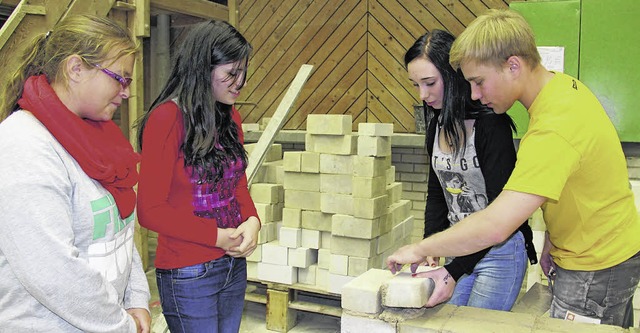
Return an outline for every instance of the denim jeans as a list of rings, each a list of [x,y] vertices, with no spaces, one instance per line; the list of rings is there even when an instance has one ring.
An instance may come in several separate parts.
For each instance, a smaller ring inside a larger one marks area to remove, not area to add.
[[[566,312],[570,311],[583,316],[600,319],[602,324],[616,325],[626,328],[633,326],[633,296],[640,279],[640,252],[629,259],[613,267],[596,271],[573,271],[556,267],[556,274],[553,286],[553,298],[550,313],[551,317],[564,319]]]
[[[475,267],[473,273],[464,275],[458,280],[452,297],[448,303],[461,306],[468,306],[488,309],[510,311],[521,289],[528,262],[522,233],[518,231],[503,243],[495,245]]]
[[[212,261],[187,267],[172,269],[156,269],[156,276],[163,313],[171,333],[200,333],[205,332],[238,333],[244,305],[244,297],[247,284],[246,262],[245,258],[236,258],[225,256]]]

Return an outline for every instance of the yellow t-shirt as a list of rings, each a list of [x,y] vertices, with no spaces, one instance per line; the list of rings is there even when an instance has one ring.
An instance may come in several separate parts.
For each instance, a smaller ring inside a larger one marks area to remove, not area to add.
[[[617,133],[602,106],[589,89],[576,79],[561,73],[556,73],[550,82],[546,84],[529,109],[530,125],[520,144],[516,166],[504,189],[543,196],[549,199],[542,207],[550,239],[556,248],[551,254],[560,267],[572,270],[598,270],[611,267],[624,261],[640,251],[640,221],[629,182],[625,159]]]

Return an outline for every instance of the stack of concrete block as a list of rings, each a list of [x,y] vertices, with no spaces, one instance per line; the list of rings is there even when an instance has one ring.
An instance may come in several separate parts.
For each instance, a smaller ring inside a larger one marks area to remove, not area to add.
[[[258,170],[254,179],[254,182],[250,188],[250,194],[255,204],[262,226],[258,236],[257,246],[253,253],[247,259],[247,274],[250,279],[261,279],[270,280],[268,269],[261,268],[263,256],[266,260],[267,264],[279,258],[277,255],[273,255],[271,247],[264,248],[265,244],[277,240],[278,236],[278,231],[282,223],[282,213],[284,205],[284,191],[282,183],[282,146],[279,144],[274,144],[270,146],[265,155],[263,163]],[[249,155],[253,150],[256,144],[246,144],[245,149]]]
[[[427,302],[433,291],[434,285],[433,279],[413,277],[410,272],[400,272],[394,276],[389,270],[371,269],[357,277],[343,287],[341,300],[343,311],[341,321],[341,331],[345,333],[369,331],[374,332],[396,332],[397,320],[393,321],[385,320],[383,312],[391,308],[402,318],[402,309],[408,309],[406,320],[415,314],[421,313],[411,310],[421,309]]]

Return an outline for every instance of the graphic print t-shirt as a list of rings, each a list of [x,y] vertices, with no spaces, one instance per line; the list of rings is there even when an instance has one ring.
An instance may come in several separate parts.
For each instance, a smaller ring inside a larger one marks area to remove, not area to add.
[[[448,208],[448,219],[452,225],[458,222],[472,213],[487,207],[488,201],[485,183],[480,167],[475,144],[475,129],[468,135],[464,153],[460,152],[455,159],[452,153],[443,152],[439,144],[439,136],[440,128],[436,127],[435,139],[431,162],[441,185]],[[467,120],[471,125],[474,120]]]

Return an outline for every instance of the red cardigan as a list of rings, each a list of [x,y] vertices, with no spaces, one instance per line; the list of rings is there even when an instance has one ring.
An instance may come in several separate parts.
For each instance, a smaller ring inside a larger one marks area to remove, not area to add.
[[[155,267],[163,269],[178,268],[214,260],[223,256],[225,251],[216,246],[217,232],[217,224],[214,219],[202,218],[193,215],[192,192],[189,175],[184,166],[184,157],[180,147],[185,137],[182,112],[174,102],[168,101],[158,106],[151,114],[145,126],[143,138],[142,156],[138,189],[137,211],[140,225],[158,233],[158,246],[156,252]],[[249,194],[246,177],[242,177],[235,191],[243,221],[252,216],[257,216],[256,208]],[[238,127],[239,142],[244,143],[240,115],[234,106],[232,116]]]

